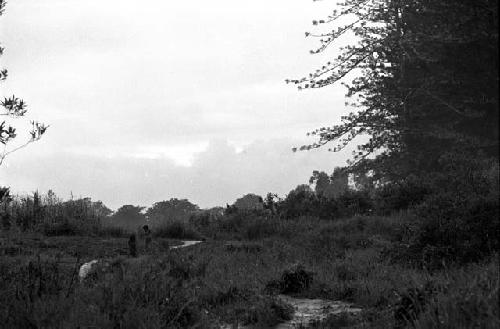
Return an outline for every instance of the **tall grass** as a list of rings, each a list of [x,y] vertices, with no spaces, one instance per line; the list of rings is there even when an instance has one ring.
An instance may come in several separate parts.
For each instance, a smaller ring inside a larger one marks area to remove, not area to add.
[[[348,301],[362,308],[363,312],[356,318],[331,317],[315,324],[313,328],[327,328],[334,324],[356,327],[385,328],[397,327],[406,328],[495,328],[498,324],[498,265],[497,254],[465,266],[459,262],[432,269],[416,265],[396,257],[394,251],[414,238],[418,218],[410,212],[402,212],[389,216],[358,216],[333,221],[307,217],[288,220],[263,213],[230,214],[208,224],[199,225],[194,221],[152,228],[156,238],[198,239],[205,235],[210,242],[183,250],[170,251],[166,248],[154,251],[154,255],[142,254],[136,259],[116,258],[117,250],[126,251],[126,239],[103,239],[77,236],[28,239],[26,233],[19,235],[15,242],[16,252],[0,259],[0,322],[11,328],[96,326],[102,328],[143,326],[153,328],[217,327],[221,323],[253,325],[257,327],[271,326],[290,317],[290,308],[278,300],[274,292],[293,294],[298,297],[322,298]],[[123,279],[113,274],[114,265],[105,268],[84,285],[74,282],[74,267],[93,257],[106,260],[108,264],[117,264],[123,271]],[[242,240],[228,245],[226,240]],[[278,289],[272,293],[273,283]],[[114,235],[114,228],[107,235]]]
[[[64,235],[68,236],[87,235],[94,235],[115,237],[122,236],[128,233],[126,230],[117,226],[112,226],[109,220],[110,210],[100,201],[95,202],[88,198],[73,199],[64,201],[56,196],[53,192],[49,191],[46,195],[42,195],[37,192],[30,196],[18,196],[14,197],[10,200],[5,199],[0,202],[0,216],[2,219],[2,227],[4,231],[22,231],[41,232],[48,236],[57,236]]]

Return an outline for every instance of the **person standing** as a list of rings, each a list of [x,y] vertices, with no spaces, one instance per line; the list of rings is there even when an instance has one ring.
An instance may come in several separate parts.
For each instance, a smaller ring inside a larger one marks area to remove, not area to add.
[[[150,250],[150,245],[152,241],[152,233],[148,226],[149,225],[144,225],[143,227],[145,239],[145,250],[148,251]]]
[[[135,234],[131,234],[129,238],[128,244],[129,246],[129,253],[131,257],[137,257],[137,251],[136,238]]]

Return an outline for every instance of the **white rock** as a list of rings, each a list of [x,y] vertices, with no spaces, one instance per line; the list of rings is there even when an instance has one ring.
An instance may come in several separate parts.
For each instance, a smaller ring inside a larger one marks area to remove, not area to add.
[[[92,261],[85,263],[80,267],[79,272],[79,277],[81,283],[90,273],[91,273],[93,265],[97,263],[99,261],[95,260],[92,260]]]

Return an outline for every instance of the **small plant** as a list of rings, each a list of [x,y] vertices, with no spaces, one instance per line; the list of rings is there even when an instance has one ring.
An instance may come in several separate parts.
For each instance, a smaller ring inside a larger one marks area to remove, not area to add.
[[[284,271],[279,280],[273,280],[269,282],[266,286],[265,290],[270,293],[274,293],[276,292],[286,294],[292,294],[299,293],[309,288],[313,280],[314,273],[307,271],[303,265],[298,264],[289,269]]]
[[[435,290],[431,282],[422,287],[415,287],[407,289],[404,293],[400,295],[395,307],[394,312],[395,328],[405,328],[409,324],[413,324],[418,317],[420,313],[424,311],[426,305],[431,298],[435,291]]]

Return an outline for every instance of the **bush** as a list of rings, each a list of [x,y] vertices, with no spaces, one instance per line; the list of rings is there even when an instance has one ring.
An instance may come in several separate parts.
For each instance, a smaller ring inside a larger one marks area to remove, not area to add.
[[[498,303],[499,290],[498,261],[495,261],[486,266],[471,265],[461,269],[446,273],[445,278],[440,280],[442,287],[434,291],[431,298],[427,298],[425,306],[422,310],[417,318],[412,322],[412,327],[417,329],[432,328],[459,329],[474,328],[480,328],[491,329],[500,327],[500,309]]]
[[[380,214],[387,215],[395,211],[408,209],[422,203],[427,195],[431,194],[432,190],[430,184],[422,182],[422,179],[414,175],[411,175],[403,180],[389,183],[376,190],[374,203],[376,212]]]
[[[244,232],[243,237],[249,240],[256,240],[271,236],[277,234],[278,230],[277,223],[270,218],[266,218],[258,217],[245,224]]]
[[[461,198],[451,194],[437,194],[429,197],[419,206],[415,210],[418,220],[401,228],[407,232],[402,233],[399,240],[394,242],[391,247],[385,249],[382,254],[393,261],[426,268],[430,270],[436,270],[453,263],[466,263],[478,261],[499,251],[500,247],[498,238],[500,225],[498,200],[477,197]]]
[[[436,259],[443,259],[463,263],[477,261],[499,251],[499,210],[498,200],[477,198],[473,199],[461,199],[448,195],[437,195],[429,199],[417,209],[417,213],[421,216],[423,220],[412,245],[427,253],[428,262],[432,262]]]
[[[277,293],[275,292],[286,294],[293,293],[299,293],[309,288],[313,280],[314,273],[307,271],[302,265],[298,264],[289,269],[284,271],[279,280],[273,280],[269,282],[266,286],[265,290],[270,293]]]
[[[86,230],[81,226],[83,225],[79,225],[74,221],[67,220],[62,222],[53,224],[45,224],[43,227],[43,231],[46,236],[68,236],[83,235]]]
[[[315,216],[324,219],[335,219],[347,217],[360,214],[368,214],[372,212],[373,202],[368,192],[362,191],[347,190],[338,196],[334,198],[319,196],[311,192],[303,191],[292,193],[280,204],[279,208],[281,213],[287,218],[297,218],[303,216]]]
[[[127,230],[121,227],[111,226],[103,226],[99,228],[98,233],[99,236],[108,237],[118,237],[116,238],[128,236],[129,232]]]
[[[435,292],[431,283],[429,282],[423,287],[416,287],[410,288],[400,295],[398,300],[394,308],[394,312],[395,328],[404,328],[408,325],[414,324],[420,313],[424,311],[427,303],[433,296]]]
[[[357,215],[370,214],[373,210],[373,201],[370,195],[367,191],[360,191],[348,190],[340,195],[337,200],[339,210],[337,216],[340,217],[347,217]]]

